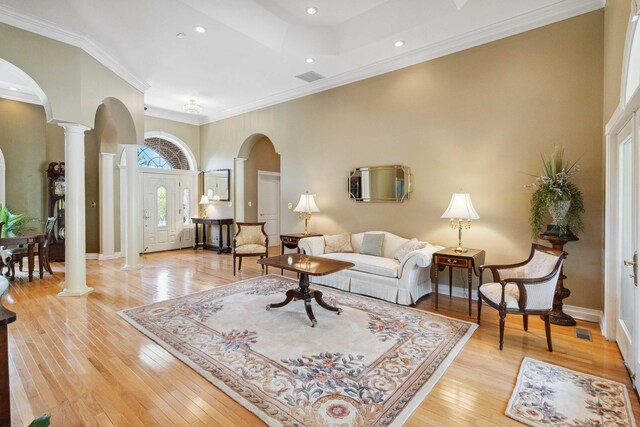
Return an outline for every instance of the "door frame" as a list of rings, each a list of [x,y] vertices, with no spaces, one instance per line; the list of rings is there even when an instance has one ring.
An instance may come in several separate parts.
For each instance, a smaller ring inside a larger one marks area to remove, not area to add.
[[[276,172],[257,170],[257,202],[258,200],[257,215],[258,221],[260,221],[261,203],[262,198],[261,195],[261,188],[260,183],[261,177],[266,176],[278,176],[280,185],[279,192],[279,197],[276,205],[278,206],[278,218],[277,225],[278,229],[276,234],[279,236],[281,233],[282,213],[281,204],[281,196],[282,192],[281,183],[281,172]]]

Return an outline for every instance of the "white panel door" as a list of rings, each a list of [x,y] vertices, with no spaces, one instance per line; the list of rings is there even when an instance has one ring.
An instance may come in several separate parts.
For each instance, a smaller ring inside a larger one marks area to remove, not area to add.
[[[637,138],[633,130],[633,119],[623,129],[618,136],[618,153],[619,175],[618,187],[619,191],[619,253],[621,258],[618,266],[619,270],[618,300],[616,328],[616,340],[626,364],[633,377],[638,366],[634,361],[638,356],[638,316],[637,311],[639,294],[637,284],[638,218],[638,159]]]
[[[179,175],[144,173],[143,182],[143,238],[144,252],[151,252],[175,249],[180,247],[179,235],[182,225],[181,205],[177,199],[179,184]]]
[[[263,172],[259,171],[258,174],[258,222],[265,222],[265,230],[269,238],[269,244],[273,246],[278,244],[280,232],[280,175],[276,173]]]

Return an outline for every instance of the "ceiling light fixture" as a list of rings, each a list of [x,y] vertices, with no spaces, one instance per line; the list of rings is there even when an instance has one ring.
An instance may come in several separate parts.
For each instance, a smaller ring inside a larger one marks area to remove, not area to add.
[[[405,45],[405,41],[403,40],[399,40],[394,43],[395,48],[396,47],[401,47]]]
[[[19,89],[15,87],[9,87],[9,90],[14,91],[19,91]]]
[[[194,26],[193,29],[196,32],[200,33],[204,33],[208,30],[205,27],[201,26]]]
[[[180,39],[182,39],[186,37],[186,34],[182,32],[180,32],[176,34],[176,37]]]
[[[306,13],[310,15],[314,15],[318,13],[318,9],[315,7],[309,7],[306,9]]]
[[[305,59],[306,63],[314,63],[315,61],[315,59],[310,57]]]
[[[192,98],[192,99],[189,100],[189,103],[184,105],[183,108],[184,111],[191,114],[199,114],[202,112],[202,108],[200,105],[196,104],[196,100]]]

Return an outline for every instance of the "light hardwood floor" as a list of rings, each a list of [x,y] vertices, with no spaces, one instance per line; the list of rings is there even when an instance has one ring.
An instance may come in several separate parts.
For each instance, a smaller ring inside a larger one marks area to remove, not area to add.
[[[96,290],[85,298],[60,298],[55,295],[62,289],[63,265],[53,263],[55,275],[29,283],[24,274],[12,284],[5,305],[18,314],[18,320],[9,326],[9,338],[12,420],[14,426],[24,426],[42,413],[52,412],[52,426],[142,426],[239,426],[262,425],[260,420],[119,317],[116,311],[199,291],[262,274],[252,259],[246,259],[242,273],[233,277],[231,255],[220,256],[210,251],[185,250],[143,255],[144,270],[130,272],[120,271],[123,261],[88,261],[88,284]],[[594,339],[591,343],[574,338],[572,328],[552,326],[554,353],[547,352],[543,321],[531,316],[529,332],[523,332],[521,316],[507,317],[504,352],[498,350],[497,312],[484,306],[482,324],[435,387],[408,421],[407,426],[522,426],[503,416],[522,358],[527,356],[625,383],[628,387],[636,417],[640,419],[640,406],[632,389],[616,344],[603,339],[596,324],[579,321],[579,326],[591,329]],[[441,297],[439,313],[468,321],[465,299]],[[433,297],[424,297],[417,306],[422,309],[433,312]]]

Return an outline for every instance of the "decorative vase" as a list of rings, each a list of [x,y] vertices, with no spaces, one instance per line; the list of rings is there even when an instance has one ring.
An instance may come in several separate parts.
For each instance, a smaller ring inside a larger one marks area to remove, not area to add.
[[[547,226],[547,230],[543,234],[547,235],[564,236],[572,235],[572,233],[567,225],[566,218],[571,205],[571,200],[560,200],[552,203],[548,208],[549,212],[553,219],[553,224]]]
[[[562,201],[557,201],[551,204],[548,208],[549,212],[553,219],[554,224],[558,225],[562,227],[562,226],[566,225],[565,219],[571,205],[571,200],[560,200]]]

